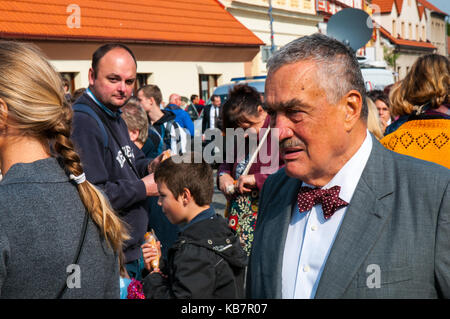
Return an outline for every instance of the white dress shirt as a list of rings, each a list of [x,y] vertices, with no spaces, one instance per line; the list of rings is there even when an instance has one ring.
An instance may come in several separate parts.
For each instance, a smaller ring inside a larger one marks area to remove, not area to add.
[[[282,299],[303,299],[314,298],[326,261],[348,206],[339,209],[326,221],[324,217],[321,204],[315,205],[310,211],[299,213],[298,205],[295,204],[293,210],[290,224],[288,230],[284,251],[282,267]],[[359,149],[324,188],[329,188],[337,185],[341,187],[339,197],[349,204],[368,159],[372,148],[372,141],[371,136],[367,130],[366,138]],[[315,188],[303,182],[303,186]]]
[[[219,112],[219,107],[212,105],[210,111],[210,128],[213,129],[215,128],[215,123],[216,115],[218,118]]]

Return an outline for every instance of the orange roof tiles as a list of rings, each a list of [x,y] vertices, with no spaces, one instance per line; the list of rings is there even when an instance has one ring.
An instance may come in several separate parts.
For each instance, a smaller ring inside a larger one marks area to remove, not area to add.
[[[429,2],[425,0],[417,0],[417,2],[421,4],[425,7],[433,12],[439,13],[444,15],[448,15],[448,14],[439,9]]]
[[[437,48],[434,45],[428,42],[419,41],[403,39],[393,37],[386,29],[380,26],[380,32],[385,36],[393,43],[400,46],[406,46],[420,48],[432,50]]]
[[[110,0],[79,0],[75,1],[61,0],[0,0],[0,37],[67,39],[100,40],[189,43],[228,45],[245,45],[258,46],[264,43],[230,14],[223,7],[217,0]],[[80,28],[70,28],[67,23],[69,17],[74,11],[67,12],[68,5],[76,2],[80,9]]]
[[[402,8],[403,0],[372,0],[372,4],[378,5],[380,8],[380,13],[390,13],[392,10],[394,3],[398,14],[400,14]]]

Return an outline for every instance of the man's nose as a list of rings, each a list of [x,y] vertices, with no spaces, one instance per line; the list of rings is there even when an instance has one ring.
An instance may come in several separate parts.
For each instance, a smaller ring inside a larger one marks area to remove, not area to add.
[[[126,85],[125,81],[120,81],[118,85],[118,90],[121,92],[125,92],[127,86]]]
[[[279,134],[279,140],[281,141],[284,139],[292,137],[293,133],[293,132],[289,125],[291,122],[285,115],[281,114],[275,114],[277,115],[272,116],[271,127],[276,128]]]

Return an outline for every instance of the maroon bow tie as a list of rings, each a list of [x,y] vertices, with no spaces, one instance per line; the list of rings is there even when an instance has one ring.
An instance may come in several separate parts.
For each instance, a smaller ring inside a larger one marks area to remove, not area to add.
[[[339,198],[340,186],[334,186],[329,189],[311,188],[302,186],[299,191],[297,201],[300,213],[305,212],[311,210],[314,205],[321,203],[324,216],[326,220],[332,216],[336,210],[340,208],[348,205],[348,203]]]

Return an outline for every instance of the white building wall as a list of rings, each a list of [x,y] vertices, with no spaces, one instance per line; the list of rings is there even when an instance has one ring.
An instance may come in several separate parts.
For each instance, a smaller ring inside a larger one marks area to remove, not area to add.
[[[199,74],[214,74],[219,75],[218,80],[218,85],[229,82],[232,77],[244,76],[244,62],[200,62],[154,61],[138,61],[137,66],[137,73],[144,73],[151,74],[148,80],[148,84],[153,84],[158,85],[162,92],[164,101],[167,101],[171,93],[177,93],[188,98],[193,94],[199,94]],[[75,89],[89,87],[88,72],[91,65],[91,60],[50,60],[58,72],[68,72],[75,73]]]

